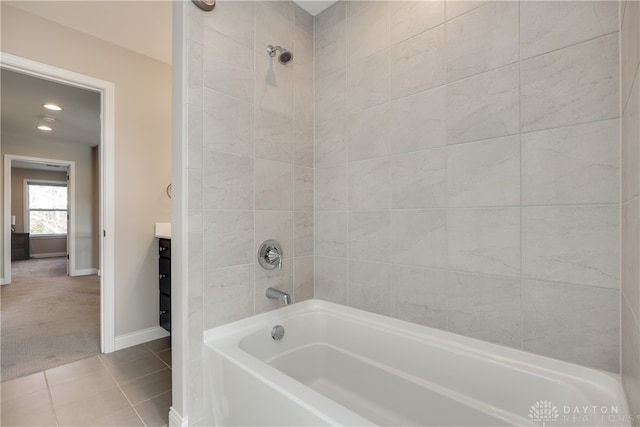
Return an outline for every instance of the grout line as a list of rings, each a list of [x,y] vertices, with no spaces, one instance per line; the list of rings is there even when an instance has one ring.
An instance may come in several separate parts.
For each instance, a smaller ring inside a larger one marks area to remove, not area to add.
[[[142,417],[138,412],[135,407],[127,396],[122,389],[120,385],[114,376],[109,369],[109,368],[105,362],[100,358],[99,357],[100,362],[104,367],[108,374],[112,379],[123,396],[129,404],[130,407],[138,417],[139,419],[145,427],[148,427],[146,423],[144,421]]]
[[[60,423],[54,402],[52,396],[50,388],[49,381],[46,374],[46,370],[41,372],[44,377],[49,400],[49,402],[53,411],[55,420],[56,422],[56,426],[60,426]]]

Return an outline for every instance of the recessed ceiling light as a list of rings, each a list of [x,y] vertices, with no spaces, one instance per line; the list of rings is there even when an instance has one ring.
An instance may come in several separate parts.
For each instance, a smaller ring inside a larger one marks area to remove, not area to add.
[[[42,131],[46,131],[48,132],[54,130],[50,127],[45,125],[40,125],[36,128]]]
[[[61,111],[62,109],[63,108],[55,104],[47,103],[49,104],[44,104],[43,107],[49,110],[56,111]]]

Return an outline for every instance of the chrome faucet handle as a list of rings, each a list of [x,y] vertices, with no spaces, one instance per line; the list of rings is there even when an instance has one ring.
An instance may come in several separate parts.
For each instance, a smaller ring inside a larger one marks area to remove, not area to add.
[[[271,270],[276,268],[281,269],[283,260],[283,253],[281,245],[277,241],[270,239],[263,242],[258,251],[258,260],[260,265],[267,270]]]

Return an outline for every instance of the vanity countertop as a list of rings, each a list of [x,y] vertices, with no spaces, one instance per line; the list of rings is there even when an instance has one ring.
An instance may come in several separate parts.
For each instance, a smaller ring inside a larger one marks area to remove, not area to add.
[[[171,223],[155,223],[155,237],[160,238],[172,239],[171,238]]]

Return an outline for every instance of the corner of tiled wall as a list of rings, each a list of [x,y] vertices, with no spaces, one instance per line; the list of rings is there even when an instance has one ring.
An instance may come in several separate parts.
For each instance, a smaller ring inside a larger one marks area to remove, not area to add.
[[[638,73],[640,58],[640,4],[636,1],[622,1],[621,5],[621,81],[622,141],[621,146],[622,190],[621,194],[622,208],[622,281],[621,304],[621,369],[622,379],[630,406],[630,412],[636,415],[635,426],[640,425],[640,420],[636,417],[640,412],[640,206],[640,85]]]
[[[442,1],[420,2],[338,2],[315,17],[316,137],[315,141],[316,293],[317,297],[553,357],[617,372],[619,368],[619,127],[618,6],[616,2]]]
[[[278,307],[279,303],[268,300],[264,294],[267,287],[272,286],[290,293],[295,303],[313,297],[314,288],[313,229],[313,139],[314,117],[313,92],[313,17],[291,1],[218,1],[213,11],[205,13],[189,3],[188,36],[188,152],[189,328],[189,366],[188,393],[190,422],[197,423],[203,413],[203,390],[202,335],[204,330]],[[277,239],[283,247],[284,261],[282,270],[265,271],[257,263],[257,248],[265,239]],[[266,53],[266,46],[279,45],[293,52],[295,60],[284,66]]]

